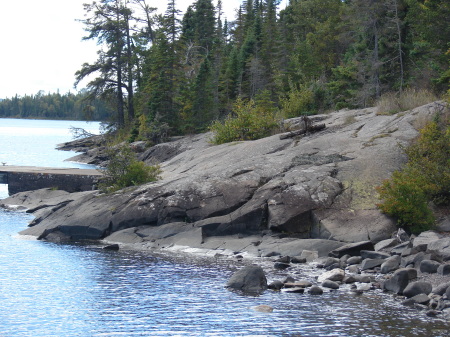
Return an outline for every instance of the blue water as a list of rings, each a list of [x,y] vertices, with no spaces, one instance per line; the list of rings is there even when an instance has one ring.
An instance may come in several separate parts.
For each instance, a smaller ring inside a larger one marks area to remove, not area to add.
[[[26,227],[32,216],[25,213],[0,210],[0,336],[260,336],[446,336],[450,326],[443,321],[431,319],[411,309],[404,308],[389,295],[374,292],[358,296],[342,291],[327,293],[321,296],[267,292],[258,297],[245,296],[226,290],[223,286],[233,271],[240,267],[237,263],[224,259],[209,259],[190,256],[175,256],[133,251],[106,251],[96,244],[61,245],[22,238],[17,233]],[[1,156],[12,164],[54,166],[70,166],[75,164],[62,161],[73,154],[53,150],[54,145],[72,139],[66,129],[74,122],[32,121],[11,120],[6,128],[4,120],[0,120],[0,143],[9,142],[10,146],[2,149]],[[262,304],[274,307],[273,313],[256,312],[250,308]],[[6,197],[6,189],[3,185],[0,198]],[[28,130],[23,138],[21,124]]]

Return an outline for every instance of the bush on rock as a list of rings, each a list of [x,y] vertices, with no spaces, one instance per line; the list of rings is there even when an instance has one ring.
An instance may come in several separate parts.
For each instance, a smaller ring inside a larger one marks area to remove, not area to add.
[[[108,151],[108,156],[110,160],[105,170],[102,170],[105,176],[99,184],[100,191],[108,192],[113,192],[129,186],[134,186],[158,180],[162,171],[158,165],[148,166],[143,162],[136,159],[134,154],[128,146],[121,146],[117,147],[111,148]]]
[[[434,217],[427,203],[431,201],[438,205],[447,205],[450,200],[450,127],[444,123],[443,127],[437,120],[427,124],[421,131],[416,142],[405,150],[408,157],[408,162],[402,170],[394,172],[391,179],[385,181],[377,189],[383,202],[377,205],[383,212],[397,218],[399,226],[405,226],[415,233],[425,231],[431,228],[434,223]]]

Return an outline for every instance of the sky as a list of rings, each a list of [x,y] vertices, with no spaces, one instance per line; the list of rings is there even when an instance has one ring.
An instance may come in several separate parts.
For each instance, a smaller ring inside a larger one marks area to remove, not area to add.
[[[83,24],[76,20],[84,17],[83,3],[91,3],[91,0],[24,0],[16,1],[2,1],[0,9],[0,98],[10,98],[16,95],[22,96],[35,94],[42,90],[46,93],[53,93],[58,91],[62,94],[77,91],[73,86],[75,79],[74,73],[86,62],[90,63],[96,60],[98,47],[94,41],[81,41],[84,35]],[[223,4],[225,15],[229,21],[234,20],[235,9],[241,4],[243,0],[224,0]],[[161,11],[165,11],[167,1],[148,0],[147,3],[155,7],[161,6]],[[179,9],[183,11],[195,0],[177,0],[176,4]],[[81,82],[77,89],[81,89],[86,83]]]

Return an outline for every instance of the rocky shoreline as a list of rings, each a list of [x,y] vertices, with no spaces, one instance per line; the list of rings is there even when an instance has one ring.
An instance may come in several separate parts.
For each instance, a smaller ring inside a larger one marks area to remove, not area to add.
[[[101,242],[110,249],[134,249],[229,258],[246,264],[265,263],[264,272],[252,266],[250,274],[242,272],[244,279],[228,286],[235,289],[246,290],[245,280],[253,280],[249,275],[256,273],[256,292],[269,288],[278,291],[319,293],[343,289],[359,295],[375,290],[389,292],[406,298],[404,304],[425,310],[427,316],[450,319],[450,239],[445,233],[450,230],[448,215],[441,218],[435,232],[426,232],[414,238],[397,231],[395,221],[381,213],[375,206],[377,199],[374,187],[404,163],[405,158],[398,144],[406,144],[416,136],[418,128],[441,108],[436,102],[405,113],[389,116],[376,114],[375,109],[345,110],[314,117],[326,126],[316,133],[286,139],[276,135],[259,140],[211,146],[208,133],[179,139],[146,149],[140,144],[131,144],[139,158],[149,163],[160,162],[163,170],[163,180],[106,195],[93,191],[74,193],[47,189],[20,193],[0,201],[0,206],[15,210],[26,209],[36,217],[21,234],[53,242],[68,242],[90,240]],[[96,138],[89,147],[81,143],[61,145],[61,149],[78,148],[83,154],[70,160],[104,163]],[[298,271],[306,269],[318,278],[296,279]],[[300,120],[289,120],[286,125],[295,130]],[[281,272],[293,275],[279,280],[273,279]],[[273,282],[267,284],[266,273]]]

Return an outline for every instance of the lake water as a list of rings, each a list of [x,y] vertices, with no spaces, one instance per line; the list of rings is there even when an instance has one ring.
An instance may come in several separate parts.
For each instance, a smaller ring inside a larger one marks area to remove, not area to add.
[[[267,292],[258,297],[244,296],[224,289],[224,285],[237,266],[235,262],[223,259],[209,259],[190,256],[181,257],[132,251],[106,251],[95,245],[84,244],[62,245],[26,239],[16,234],[26,227],[32,216],[25,213],[0,210],[0,336],[188,336],[410,336],[448,336],[450,325],[443,321],[429,318],[411,309],[404,308],[389,295],[373,292],[358,296],[345,291],[331,292],[320,296]],[[87,166],[63,161],[72,153],[54,151],[55,144],[72,139],[68,127],[84,125],[79,122],[0,119],[0,161],[13,165],[26,165],[80,167]],[[273,313],[256,312],[250,308],[262,304],[274,307]],[[0,198],[7,197],[6,187],[1,185]],[[96,129],[98,124],[88,124],[88,128]]]

